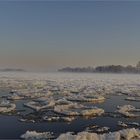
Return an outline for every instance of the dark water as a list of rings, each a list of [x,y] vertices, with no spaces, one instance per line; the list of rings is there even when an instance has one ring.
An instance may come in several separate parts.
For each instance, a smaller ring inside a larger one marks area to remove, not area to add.
[[[120,121],[131,122],[135,121],[140,123],[140,119],[133,119],[121,118],[103,117],[99,117],[90,119],[78,118],[70,123],[62,122],[48,122],[34,123],[30,123],[22,122],[18,121],[18,116],[10,116],[0,115],[0,139],[17,139],[24,133],[28,130],[34,130],[42,132],[45,131],[49,131],[53,132],[57,135],[61,134],[59,133],[71,132],[69,131],[76,132],[77,132],[85,130],[86,127],[92,125],[107,126],[111,128],[111,131],[122,129],[117,126],[117,123],[120,119]],[[116,106],[119,105],[129,104],[133,105],[138,108],[140,107],[140,103],[139,102],[135,102],[129,101],[124,100],[126,96],[110,96],[104,103],[98,104],[92,104],[99,107],[104,108],[106,112],[113,112],[116,110]],[[23,103],[26,101],[22,100],[24,101],[18,101],[16,102],[18,110],[19,109],[26,109],[26,113],[32,112],[32,110],[27,108],[23,106]],[[3,91],[1,91],[1,95],[4,95],[9,92]]]

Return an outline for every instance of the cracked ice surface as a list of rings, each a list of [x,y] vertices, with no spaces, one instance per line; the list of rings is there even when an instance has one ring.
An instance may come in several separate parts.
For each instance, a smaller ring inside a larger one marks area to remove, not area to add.
[[[136,75],[120,74],[84,74],[62,73],[25,73],[27,72],[22,73],[14,72],[10,73],[0,72],[0,88],[7,88],[11,91],[7,98],[7,99],[12,100],[18,100],[27,99],[31,100],[23,105],[37,111],[44,109],[52,109],[58,113],[60,112],[64,114],[72,113],[79,114],[90,114],[91,111],[95,112],[95,109],[91,108],[92,110],[82,110],[80,113],[76,111],[68,110],[71,108],[64,109],[65,106],[71,106],[71,103],[74,107],[75,102],[82,102],[79,104],[79,109],[81,103],[86,102],[96,103],[97,102],[104,102],[106,98],[106,95],[110,95],[113,94],[117,95],[124,94],[128,96],[133,96],[126,99],[134,99],[140,96],[140,77]],[[99,114],[103,114],[100,111]],[[99,110],[102,112],[104,110]]]
[[[29,94],[29,92],[37,94],[34,96],[42,96],[38,92],[40,91],[43,95],[43,92],[51,91],[55,92],[59,91],[63,91],[63,94],[69,94],[66,92],[77,93],[85,93],[89,96],[94,94],[96,95],[100,94],[103,95],[107,94],[116,93],[126,94],[132,96],[140,96],[140,77],[136,75],[132,75],[122,74],[118,75],[112,74],[78,74],[48,73],[0,73],[0,86],[6,86],[18,91],[24,94]]]
[[[118,104],[118,109],[116,113],[120,116],[127,116],[136,117],[137,113],[135,112],[139,112],[139,108],[131,105],[131,102],[137,101],[139,104],[140,92],[140,78],[138,75],[116,74],[90,74],[56,73],[13,73],[0,73],[0,88],[5,88],[10,91],[8,95],[6,95],[3,97],[10,102],[1,103],[0,109],[6,106],[7,107],[3,109],[11,109],[7,112],[15,110],[17,100],[25,101],[27,102],[22,102],[26,109],[31,108],[33,112],[26,115],[22,116],[21,121],[30,121],[34,122],[38,121],[65,121],[69,122],[73,121],[76,117],[81,116],[81,117],[88,116],[96,117],[105,115],[104,112],[107,113],[104,107],[96,107],[94,103],[104,103],[110,95],[125,95],[125,99],[130,101],[130,105]],[[121,131],[105,134],[100,135],[95,133],[83,132],[77,134],[79,135],[74,135],[67,133],[58,137],[63,138],[62,136],[75,139],[81,138],[86,139],[91,137],[95,134],[99,140],[106,139],[122,139],[122,137],[128,138],[124,133],[130,136],[140,138],[135,134],[139,133],[139,130],[133,129],[127,129],[123,131],[123,135]],[[33,133],[28,132],[29,136],[30,134],[29,140],[33,134],[35,138],[39,136],[40,138],[48,136],[48,133],[38,133],[34,131]],[[108,128],[103,126],[96,130],[98,131],[108,131]],[[137,125],[138,128],[140,126],[136,123],[138,122],[130,124],[125,122],[127,126],[132,125],[132,126]],[[124,126],[124,122],[120,122],[119,125]],[[117,107],[117,105],[114,106]]]

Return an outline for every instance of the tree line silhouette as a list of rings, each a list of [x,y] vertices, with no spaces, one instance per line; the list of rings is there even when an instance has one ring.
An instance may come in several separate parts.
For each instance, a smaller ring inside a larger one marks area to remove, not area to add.
[[[79,67],[75,67],[75,68],[70,67],[66,67],[58,70],[58,71],[63,72],[85,72],[96,73],[94,72],[101,73],[140,73],[140,61],[139,61],[136,66],[128,65],[129,66],[115,65],[100,66],[94,67],[96,68],[92,67],[81,67],[83,68]]]

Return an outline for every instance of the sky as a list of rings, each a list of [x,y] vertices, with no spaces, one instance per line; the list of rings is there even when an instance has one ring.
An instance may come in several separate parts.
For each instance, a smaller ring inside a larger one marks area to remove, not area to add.
[[[107,65],[113,64],[116,65],[135,65],[140,59],[140,1],[117,1],[113,0],[107,1],[96,1],[88,0],[90,1],[79,0],[75,1],[69,0],[55,0],[51,1],[47,0],[32,0],[28,1],[24,0],[0,0],[0,68],[19,68],[52,70],[55,69],[68,66],[75,67]]]

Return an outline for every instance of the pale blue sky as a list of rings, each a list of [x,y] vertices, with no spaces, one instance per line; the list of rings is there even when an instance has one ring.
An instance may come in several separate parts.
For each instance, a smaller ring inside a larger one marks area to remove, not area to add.
[[[125,65],[130,64],[135,64],[140,58],[140,20],[139,16],[140,12],[140,2],[137,1],[133,2],[127,1],[121,2],[107,1],[109,2],[101,1],[79,1],[75,2],[69,1],[39,1],[20,1],[21,2],[15,1],[0,1],[0,67],[27,67],[48,69],[66,66],[90,66],[114,64],[121,64]]]

